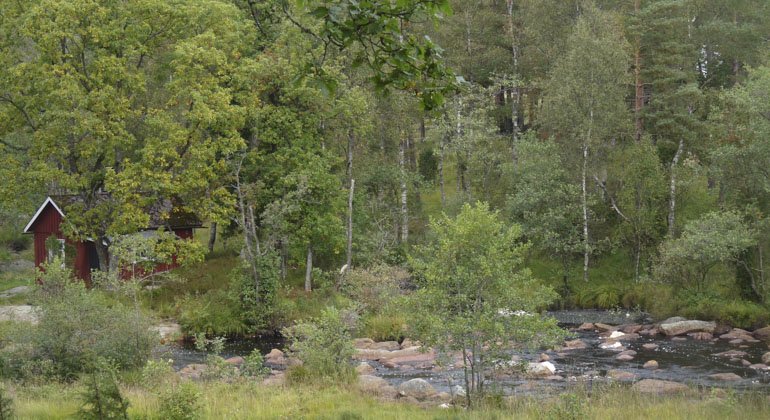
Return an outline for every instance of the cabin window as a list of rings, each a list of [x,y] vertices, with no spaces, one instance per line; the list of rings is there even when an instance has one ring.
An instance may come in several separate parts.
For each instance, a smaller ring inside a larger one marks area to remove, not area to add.
[[[45,242],[47,243],[48,259],[49,262],[53,260],[57,254],[61,259],[61,263],[63,269],[65,265],[65,251],[66,245],[64,239],[59,239],[52,236]]]

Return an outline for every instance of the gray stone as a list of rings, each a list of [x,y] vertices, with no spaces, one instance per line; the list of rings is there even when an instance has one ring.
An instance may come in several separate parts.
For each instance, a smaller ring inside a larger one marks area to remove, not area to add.
[[[660,329],[665,335],[673,336],[690,333],[691,332],[706,332],[713,333],[716,327],[716,323],[712,321],[686,320],[685,321],[671,322],[665,322],[660,325]]]
[[[643,368],[648,369],[657,369],[659,366],[658,362],[654,360],[650,360],[645,363],[644,362]]]
[[[679,322],[688,320],[686,318],[678,316],[674,316],[676,317],[671,317],[661,322],[660,324],[667,324]]]
[[[658,348],[659,346],[656,344],[652,343],[649,343],[642,345],[643,346],[641,347],[647,350],[654,350]]]
[[[37,313],[38,307],[29,305],[18,305],[14,306],[0,306],[0,322],[12,321],[19,322],[26,322],[34,325],[38,323],[38,315]]]
[[[758,329],[753,332],[754,337],[761,340],[770,342],[770,326]]]
[[[394,398],[398,395],[398,391],[386,381],[379,377],[368,375],[360,375],[358,379],[358,387],[362,392],[384,398]]]
[[[714,374],[708,375],[708,377],[716,380],[725,381],[739,381],[743,378],[734,373],[718,373]]]
[[[383,342],[376,342],[370,345],[367,349],[374,350],[385,350],[390,351],[399,350],[401,345],[396,341],[387,341]]]
[[[595,328],[594,324],[590,323],[582,323],[578,328],[579,331],[590,331],[595,329]]]
[[[359,375],[371,375],[375,373],[375,369],[372,366],[365,362],[360,362],[356,369]]]
[[[372,339],[368,338],[357,338],[353,340],[354,347],[357,349],[368,349],[374,342]]]
[[[407,398],[411,397],[419,401],[423,401],[428,400],[434,397],[438,394],[434,387],[424,379],[418,378],[414,378],[399,385],[398,390],[399,395]]]
[[[632,385],[632,389],[637,392],[643,393],[664,394],[674,394],[685,393],[689,391],[689,388],[684,384],[677,382],[653,379],[644,379]]]
[[[33,289],[29,286],[19,286],[4,291],[0,293],[0,298],[8,298],[23,294],[27,294],[28,293]]]
[[[762,363],[769,365],[770,365],[770,352],[768,352],[761,356]]]

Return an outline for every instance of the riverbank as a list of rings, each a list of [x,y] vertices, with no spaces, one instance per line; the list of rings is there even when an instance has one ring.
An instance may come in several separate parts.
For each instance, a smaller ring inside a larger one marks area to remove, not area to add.
[[[410,404],[378,400],[361,394],[352,388],[319,386],[279,387],[252,384],[211,382],[195,385],[201,396],[199,413],[202,419],[371,419],[503,419],[580,418],[603,419],[613,418],[636,419],[683,419],[766,418],[770,410],[770,403],[767,397],[759,393],[733,394],[729,391],[716,391],[691,395],[663,396],[640,394],[623,385],[611,384],[588,391],[580,386],[574,387],[560,397],[546,398],[526,397],[492,398],[482,406],[474,409],[422,407]],[[18,419],[67,419],[75,417],[80,403],[77,395],[84,389],[80,383],[70,385],[56,384],[33,386],[6,385],[14,399]],[[158,392],[134,386],[124,386],[125,395],[130,402],[129,412],[130,418],[155,419],[159,404]]]

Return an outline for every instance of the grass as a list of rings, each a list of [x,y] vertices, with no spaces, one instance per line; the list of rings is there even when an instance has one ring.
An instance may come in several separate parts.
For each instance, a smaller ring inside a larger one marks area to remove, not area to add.
[[[342,387],[313,387],[309,386],[269,387],[253,384],[198,383],[202,398],[201,419],[414,419],[418,420],[455,419],[539,419],[543,418],[638,419],[722,419],[726,418],[747,419],[767,418],[770,408],[768,396],[758,393],[734,394],[727,392],[697,394],[693,396],[651,396],[638,394],[621,385],[609,385],[588,395],[580,388],[571,389],[572,405],[565,405],[564,397],[515,397],[511,399],[501,399],[474,409],[422,407],[405,403],[380,401],[360,394],[355,390]],[[18,419],[63,419],[74,418],[79,407],[80,385],[48,385],[24,387],[6,384],[14,401]],[[124,388],[124,394],[130,401],[129,413],[131,418],[155,419],[158,408],[158,393],[163,389],[149,390],[138,387]]]

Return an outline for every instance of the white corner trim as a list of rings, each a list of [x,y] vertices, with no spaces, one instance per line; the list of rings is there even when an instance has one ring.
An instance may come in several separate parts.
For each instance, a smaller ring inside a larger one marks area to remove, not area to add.
[[[29,229],[33,224],[42,212],[46,205],[50,202],[62,217],[64,217],[64,213],[59,207],[52,199],[49,195],[45,201],[39,208],[35,214],[26,226],[23,233],[29,233]]]

